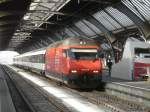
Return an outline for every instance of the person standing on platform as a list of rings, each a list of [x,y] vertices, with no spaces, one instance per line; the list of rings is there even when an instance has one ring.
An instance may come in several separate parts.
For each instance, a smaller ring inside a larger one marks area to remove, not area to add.
[[[109,76],[111,77],[111,75],[112,63],[111,57],[109,55],[107,62],[107,64],[109,72]]]

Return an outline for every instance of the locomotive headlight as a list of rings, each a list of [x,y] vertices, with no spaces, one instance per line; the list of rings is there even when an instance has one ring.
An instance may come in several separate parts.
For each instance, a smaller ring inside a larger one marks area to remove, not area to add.
[[[98,70],[94,70],[93,73],[99,73],[99,71]]]
[[[71,70],[71,73],[77,73],[77,70]]]

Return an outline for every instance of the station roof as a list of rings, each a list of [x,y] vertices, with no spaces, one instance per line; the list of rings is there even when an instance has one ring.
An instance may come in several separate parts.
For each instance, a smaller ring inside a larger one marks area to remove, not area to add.
[[[26,12],[27,11],[27,7],[29,6],[31,1],[29,0],[0,0],[0,48],[1,50],[7,48],[11,38],[12,38],[12,36],[15,31],[16,27],[18,26],[20,21]]]
[[[127,15],[119,11],[115,6],[116,5],[121,2],[126,6],[143,21],[149,23],[150,21],[150,0],[30,0],[2,0],[0,3],[0,28],[1,26],[0,33],[1,37],[0,38],[0,49],[12,49],[16,50],[28,47],[29,45],[33,44],[38,41],[42,41],[46,45],[48,44],[44,40],[48,36],[51,43],[59,39],[69,36],[71,37],[84,35],[88,37],[93,38],[99,36],[104,37],[104,32],[91,22],[87,19],[90,15],[96,19],[103,26],[110,32],[115,35],[121,32],[131,31],[135,32],[137,31],[137,27],[134,22],[134,21],[130,19]],[[106,47],[108,45],[102,45]]]

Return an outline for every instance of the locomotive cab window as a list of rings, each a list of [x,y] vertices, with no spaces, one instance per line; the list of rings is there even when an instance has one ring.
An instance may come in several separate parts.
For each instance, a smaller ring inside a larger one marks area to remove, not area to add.
[[[68,51],[68,56],[73,59],[80,60],[94,60],[98,58],[98,54],[97,49],[72,49]]]
[[[62,55],[63,57],[67,57],[67,51],[65,50],[63,50]]]

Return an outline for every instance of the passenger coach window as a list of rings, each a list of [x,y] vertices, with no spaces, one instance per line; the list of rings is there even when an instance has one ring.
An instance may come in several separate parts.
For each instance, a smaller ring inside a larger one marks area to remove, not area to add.
[[[135,54],[149,54],[150,52],[150,48],[135,48]]]
[[[67,50],[67,54],[70,58],[75,59],[76,59],[76,56],[74,54],[71,50]]]
[[[150,48],[135,48],[135,52],[134,53],[135,57],[140,57],[149,58],[150,52]]]
[[[40,63],[44,63],[44,54],[41,54],[39,55],[40,59]]]

